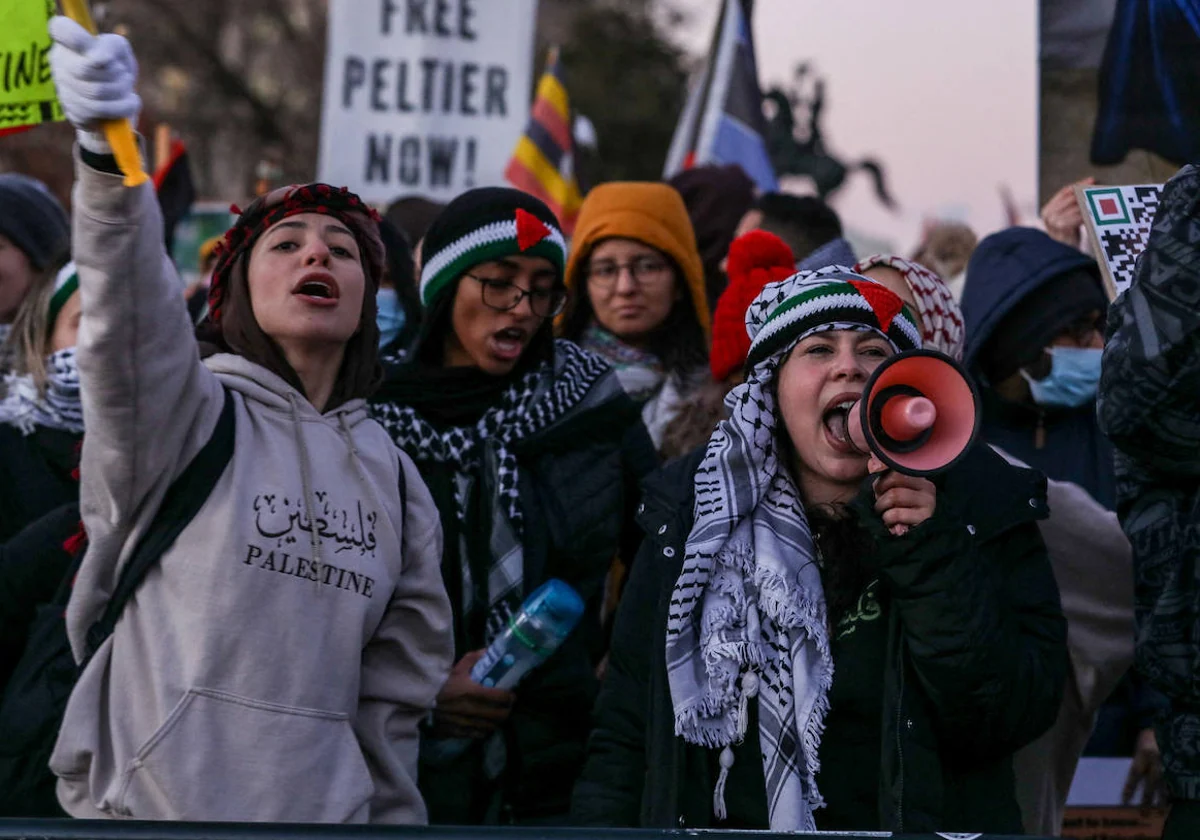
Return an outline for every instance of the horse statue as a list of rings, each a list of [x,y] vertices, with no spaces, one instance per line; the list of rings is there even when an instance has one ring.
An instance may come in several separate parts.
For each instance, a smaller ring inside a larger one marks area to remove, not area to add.
[[[896,203],[886,188],[882,167],[873,159],[865,159],[846,165],[829,153],[825,146],[821,125],[821,117],[825,102],[825,80],[818,78],[814,80],[812,97],[805,99],[798,94],[810,69],[807,64],[800,64],[796,70],[796,83],[794,92],[787,92],[776,86],[764,94],[764,100],[772,104],[774,113],[767,122],[765,138],[769,155],[777,175],[803,175],[813,178],[821,200],[826,200],[842,186],[850,173],[863,170],[873,178],[877,197],[887,207],[894,210]],[[801,132],[797,131],[796,110],[807,110],[806,128]]]

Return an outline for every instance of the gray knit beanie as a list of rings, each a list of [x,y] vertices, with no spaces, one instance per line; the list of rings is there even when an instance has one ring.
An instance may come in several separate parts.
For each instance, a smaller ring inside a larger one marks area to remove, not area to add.
[[[67,215],[58,201],[41,181],[21,174],[6,173],[0,175],[0,233],[26,254],[32,266],[37,270],[45,270],[69,249],[70,225]]]

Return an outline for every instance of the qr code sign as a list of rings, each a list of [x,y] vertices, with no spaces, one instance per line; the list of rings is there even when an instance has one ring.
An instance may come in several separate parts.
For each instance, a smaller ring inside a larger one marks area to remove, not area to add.
[[[1146,245],[1161,193],[1162,185],[1130,186],[1086,188],[1082,190],[1085,213],[1090,232],[1112,293],[1119,294],[1126,290],[1132,282],[1137,260]]]

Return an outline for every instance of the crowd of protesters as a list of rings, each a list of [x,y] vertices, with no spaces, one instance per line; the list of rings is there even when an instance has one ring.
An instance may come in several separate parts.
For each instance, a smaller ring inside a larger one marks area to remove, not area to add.
[[[1096,262],[1078,248],[1078,207],[1056,195],[1042,229],[1012,227],[982,239],[958,224],[931,230],[913,257],[854,254],[835,212],[817,198],[756,193],[737,167],[698,167],[667,183],[605,183],[588,192],[571,240],[541,200],[509,188],[474,188],[443,207],[423,200],[398,201],[384,218],[346,189],[316,183],[261,194],[205,252],[205,281],[186,293],[163,246],[161,213],[151,186],[125,187],[100,124],[137,115],[136,64],[127,41],[54,18],[51,64],[64,111],[78,132],[71,218],[40,182],[0,174],[0,815],[44,817],[1056,834],[1080,755],[1134,756],[1128,788],[1155,802],[1163,775],[1172,806],[1166,837],[1200,832],[1200,650],[1193,564],[1199,548],[1200,172],[1188,167],[1167,186],[1133,288],[1111,306]],[[980,389],[981,434],[946,472],[930,479],[899,473],[851,442],[849,410],[881,363],[922,347],[958,361]],[[547,661],[511,690],[479,684],[471,671],[531,593],[551,578],[567,583],[586,604],[582,621]]]

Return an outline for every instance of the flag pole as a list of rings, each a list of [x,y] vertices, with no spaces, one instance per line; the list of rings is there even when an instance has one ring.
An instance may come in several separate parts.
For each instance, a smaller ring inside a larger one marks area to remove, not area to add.
[[[119,168],[124,175],[124,185],[132,188],[147,181],[148,177],[144,170],[136,137],[129,119],[103,120],[102,127],[106,139],[111,147]],[[72,19],[93,35],[97,34],[97,28],[91,16],[86,0],[61,0],[63,10],[66,16]]]
[[[725,24],[727,0],[722,0],[719,13],[718,24],[715,30],[706,62],[706,66],[700,98],[698,100],[700,106],[690,130],[690,135],[684,160],[686,169],[686,161],[695,156],[706,104],[711,91],[716,60]]]

